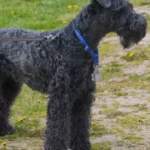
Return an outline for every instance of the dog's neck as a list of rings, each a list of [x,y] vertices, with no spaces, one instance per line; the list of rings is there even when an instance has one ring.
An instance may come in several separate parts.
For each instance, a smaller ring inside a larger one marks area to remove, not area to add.
[[[80,31],[82,35],[85,39],[89,45],[93,50],[96,49],[100,41],[108,32],[108,30],[105,25],[101,20],[100,22],[100,16],[98,16],[99,14],[95,11],[97,11],[95,7],[93,5],[90,5],[86,6],[76,18],[73,22],[78,30]]]

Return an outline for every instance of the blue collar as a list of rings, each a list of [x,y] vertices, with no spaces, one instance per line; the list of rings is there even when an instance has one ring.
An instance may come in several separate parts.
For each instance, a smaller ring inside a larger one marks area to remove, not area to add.
[[[96,50],[96,52],[95,52],[91,49],[86,41],[83,37],[78,29],[76,29],[74,23],[73,24],[73,28],[76,34],[76,35],[81,42],[82,42],[85,47],[84,51],[85,50],[87,52],[93,57],[94,61],[94,65],[99,65],[99,56],[98,47]]]

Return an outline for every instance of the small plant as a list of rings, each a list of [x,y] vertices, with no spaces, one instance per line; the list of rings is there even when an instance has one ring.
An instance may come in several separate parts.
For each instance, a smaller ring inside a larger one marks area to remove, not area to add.
[[[140,1],[139,4],[139,5],[143,6],[146,5],[150,5],[150,1],[148,0],[142,0],[144,1]]]
[[[121,58],[127,61],[133,61],[135,57],[135,53],[133,52],[129,52],[125,54],[123,54],[125,55]]]
[[[147,60],[148,58],[148,56],[144,53],[146,52],[141,52],[137,53],[133,52],[129,52],[125,54],[121,57],[121,58],[127,61],[141,60]]]
[[[108,133],[107,129],[105,128],[106,127],[96,122],[92,122],[91,125],[91,136],[95,137],[99,137]]]
[[[122,72],[121,68],[120,67],[124,65],[120,64],[119,64],[115,62],[111,62],[110,64],[104,67],[103,67],[102,71],[103,79],[107,79],[112,77],[115,76],[116,76]]]
[[[106,142],[97,143],[92,145],[92,150],[111,150],[110,143],[106,141]]]
[[[143,144],[140,142],[144,139],[142,137],[138,136],[135,135],[131,133],[132,134],[125,135],[123,136],[123,140],[126,140],[133,144],[140,144],[138,145]]]
[[[132,74],[128,77],[132,80],[135,81],[139,81],[140,80],[140,76],[136,74]]]
[[[115,94],[118,94],[116,95],[120,97],[121,96],[127,96],[129,94],[126,92],[119,92]]]

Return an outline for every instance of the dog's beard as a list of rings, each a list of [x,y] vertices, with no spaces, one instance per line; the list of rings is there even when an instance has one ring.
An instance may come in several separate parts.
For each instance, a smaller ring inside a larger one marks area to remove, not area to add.
[[[132,41],[130,41],[126,39],[122,36],[120,36],[120,42],[124,49],[128,49],[133,47],[136,43]]]

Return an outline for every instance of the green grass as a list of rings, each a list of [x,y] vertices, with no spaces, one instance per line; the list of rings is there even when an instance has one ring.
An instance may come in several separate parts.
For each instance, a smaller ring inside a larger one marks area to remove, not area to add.
[[[54,1],[50,0],[12,0],[10,5],[10,0],[1,0],[0,11],[0,27],[20,27],[24,28],[40,30],[45,29],[43,30],[59,28],[64,26],[63,21],[69,22],[80,10],[80,9],[88,3],[88,0],[83,1],[77,0],[72,0],[70,3],[70,0],[63,0],[65,1],[57,0]],[[69,4],[73,5],[78,4],[79,8],[66,9]],[[11,14],[12,11],[14,11],[14,14]]]
[[[97,143],[92,145],[92,150],[111,150],[111,144],[108,142],[100,142],[102,143]]]
[[[115,63],[117,62],[113,62],[105,66],[102,66],[102,67],[101,71],[103,76],[102,79],[104,80],[108,80],[110,78],[114,77],[119,74],[121,74],[122,70],[120,69],[123,65],[124,64]]]
[[[145,53],[147,52],[141,51],[143,52],[139,52],[133,53],[135,52],[130,52],[126,53],[123,57],[122,55],[122,59],[126,60],[127,61],[140,61],[140,62],[144,60],[148,60],[149,59],[147,54]],[[133,56],[132,57],[132,55],[133,55]]]
[[[149,124],[146,119],[146,116],[136,116],[128,115],[122,118],[120,118],[119,117],[118,122],[122,127],[127,128],[132,128],[130,129],[135,128],[136,128],[140,125],[148,125]]]
[[[123,141],[131,142],[132,144],[136,144],[139,145],[137,144],[141,145],[144,144],[142,142],[143,138],[139,136],[137,136],[133,134],[129,134],[124,136],[123,137]]]
[[[101,137],[103,135],[108,134],[108,131],[105,126],[98,123],[96,123],[96,124],[91,126],[91,130],[90,133],[92,138]]]

